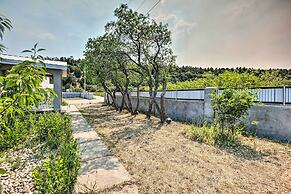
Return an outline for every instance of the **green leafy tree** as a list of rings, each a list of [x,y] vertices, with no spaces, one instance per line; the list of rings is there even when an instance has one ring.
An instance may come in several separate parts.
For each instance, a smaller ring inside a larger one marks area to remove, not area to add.
[[[9,30],[13,29],[12,28],[12,25],[10,20],[4,16],[0,14],[0,38],[2,41],[4,33],[6,29]],[[4,51],[7,48],[4,45],[0,44],[0,53]]]
[[[54,92],[50,89],[43,89],[41,86],[42,81],[46,73],[43,67],[37,66],[35,62],[25,61],[13,67],[8,72],[6,76],[1,76],[0,79],[0,121],[7,120],[11,119],[11,117],[22,114],[33,107],[38,107],[42,101],[52,96],[54,96]]]
[[[232,136],[233,135],[234,135],[236,127],[236,125],[240,119],[247,115],[250,108],[254,103],[254,101],[257,97],[257,96],[256,92],[246,89],[240,89],[242,90],[234,89],[224,89],[222,93],[221,94],[215,93],[217,92],[212,93],[211,98],[212,96],[211,102],[213,109],[215,113],[215,118],[218,123],[219,123],[221,131],[221,135],[224,137],[230,132]]]
[[[14,66],[9,70],[5,76],[0,76],[0,120],[1,128],[9,127],[8,126],[9,123],[13,122],[13,118],[17,117],[19,115],[24,115],[26,111],[32,110],[31,108],[39,106],[41,102],[47,103],[55,94],[52,90],[48,88],[46,89],[42,88],[41,84],[46,74],[45,69],[45,64],[41,61],[37,60],[39,58],[38,52],[45,49],[37,49],[37,44],[35,44],[31,61],[28,60]]]
[[[111,53],[109,49],[110,47],[111,49],[109,42],[110,42],[110,38],[108,36],[104,35],[96,38],[90,38],[87,43],[86,45],[86,49],[84,54],[85,56],[85,63],[90,70],[90,74],[87,74],[87,76],[95,77],[95,81],[101,84],[101,85],[104,89],[107,95],[109,95],[111,100],[112,100],[112,104],[116,109],[117,110],[118,108],[116,102],[116,96],[117,88],[115,84],[113,83],[117,83],[117,73],[116,62],[111,57]]]
[[[163,80],[165,81],[163,70],[165,66],[174,64],[175,58],[173,55],[171,47],[171,37],[169,29],[168,31],[168,26],[161,23],[157,23],[148,16],[141,14],[130,9],[126,5],[122,5],[113,12],[117,18],[117,20],[106,25],[106,31],[113,33],[120,38],[122,45],[121,53],[127,57],[130,61],[144,72],[145,72],[145,80],[147,83],[149,89],[150,101],[147,116],[151,117],[153,106],[155,106],[161,116],[165,114],[161,113],[161,109],[156,99],[159,86],[162,85]],[[164,122],[164,118],[162,116],[160,121]],[[164,110],[163,106],[162,110]]]

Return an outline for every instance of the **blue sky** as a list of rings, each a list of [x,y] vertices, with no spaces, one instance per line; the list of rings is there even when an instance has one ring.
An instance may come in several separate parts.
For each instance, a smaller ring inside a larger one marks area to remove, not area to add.
[[[177,56],[177,64],[181,65],[225,67],[243,66],[261,68],[279,67],[284,68],[291,68],[291,0],[162,0],[150,14],[156,20],[168,23],[172,32],[173,46],[174,52]],[[114,19],[113,10],[122,3],[126,3],[132,8],[141,12],[145,13],[155,4],[156,0],[111,0],[0,0],[0,13],[12,19],[13,29],[5,33],[3,42],[8,48],[6,53],[21,55],[21,51],[32,47],[34,43],[38,42],[40,46],[47,49],[43,54],[49,56],[73,56],[77,58],[82,57],[85,44],[88,38],[100,35],[104,32],[105,23]]]

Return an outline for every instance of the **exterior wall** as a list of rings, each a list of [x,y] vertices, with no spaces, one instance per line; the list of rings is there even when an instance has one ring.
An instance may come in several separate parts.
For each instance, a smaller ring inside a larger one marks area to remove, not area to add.
[[[52,78],[46,76],[46,78],[45,76],[42,82],[42,87],[44,88],[48,88],[53,89],[54,87],[54,85],[50,83],[50,79]]]
[[[249,110],[249,114],[246,119],[249,128],[256,129],[258,135],[264,136],[268,136],[276,139],[283,140],[291,140],[291,106],[269,105],[264,105],[260,106],[256,105]],[[165,99],[166,116],[172,118],[176,120],[184,121],[199,122],[209,121],[213,120],[213,112],[210,104],[210,100],[198,101],[200,100],[189,100]],[[140,101],[139,112],[147,112],[149,99],[150,98],[140,97]],[[133,106],[135,108],[137,99],[136,97],[131,97]],[[117,96],[117,103],[120,107],[122,98],[121,96]],[[258,125],[253,125],[253,121],[257,121]],[[206,93],[205,98],[210,97]],[[156,112],[154,109],[154,115]],[[209,91],[206,92],[209,93]]]
[[[254,106],[250,109],[248,118],[247,118],[249,122],[250,122],[249,127],[257,130],[257,134],[265,136],[268,136],[273,137],[277,139],[287,140],[291,140],[291,106],[268,105],[267,105],[263,105],[265,106]],[[253,121],[257,121],[259,123],[256,125],[252,125],[251,122]]]
[[[181,100],[169,99],[165,99],[165,103],[166,115],[176,120],[185,121],[198,122],[203,120],[204,110],[204,103],[203,101],[195,100]],[[148,98],[140,97],[139,111],[142,112],[146,112],[148,109],[149,104],[149,100]],[[134,108],[135,108],[137,103],[137,98],[132,96],[131,101]],[[121,96],[117,96],[117,102],[118,106],[121,106],[121,102],[122,100]],[[157,111],[153,108],[153,112],[156,116],[157,115]],[[156,99],[159,101],[159,98]]]

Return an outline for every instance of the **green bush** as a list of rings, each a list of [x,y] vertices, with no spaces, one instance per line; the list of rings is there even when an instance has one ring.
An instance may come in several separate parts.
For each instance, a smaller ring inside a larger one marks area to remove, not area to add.
[[[215,114],[215,118],[216,122],[219,124],[221,131],[221,135],[223,136],[227,136],[229,132],[233,136],[236,131],[239,122],[243,117],[247,115],[248,111],[253,104],[257,96],[256,93],[250,90],[246,89],[236,90],[238,89],[224,89],[222,93],[220,94],[219,94],[215,92],[211,94],[212,100],[211,98],[211,103]]]
[[[71,141],[67,141],[61,145],[60,152],[55,156],[50,155],[43,163],[41,167],[36,168],[33,173],[34,178],[34,182],[39,192],[43,193],[48,194],[56,193],[57,194],[61,193],[68,194],[73,192],[75,183],[76,183],[78,173],[80,166],[78,146],[76,141],[72,140]]]
[[[33,175],[35,184],[38,190],[42,193],[72,193],[77,177],[80,166],[80,162],[78,144],[74,139],[72,135],[71,124],[71,120],[69,115],[62,115],[59,113],[52,113],[45,115],[39,121],[40,125],[45,127],[39,128],[38,133],[40,140],[44,142],[43,150],[49,151],[50,154],[42,165],[34,170]]]
[[[33,114],[32,113],[25,116],[15,118],[12,123],[9,124],[10,127],[5,128],[0,131],[0,151],[15,147],[15,145],[29,145],[27,144],[35,145],[42,144],[41,153],[45,154],[49,153],[42,165],[34,170],[33,174],[36,187],[42,193],[72,193],[77,177],[80,166],[80,162],[78,145],[73,137],[71,127],[71,119],[69,115],[65,114],[55,113]]]
[[[37,135],[38,135],[40,140],[45,142],[44,143],[45,147],[51,150],[59,148],[62,142],[66,141],[67,136],[72,136],[71,124],[71,120],[70,116],[66,114],[62,115],[59,113],[51,113],[49,114],[45,114],[41,117],[40,117],[38,125],[42,126],[38,129]]]
[[[37,130],[35,129],[39,128],[38,118],[39,116],[40,115],[36,115],[31,113],[29,114],[22,116],[24,117],[19,117],[11,118],[9,123],[7,123],[4,125],[2,125],[2,130],[0,130],[0,152],[5,150],[11,148],[15,147],[15,145],[19,145],[20,141],[22,143],[28,141],[35,135]]]
[[[64,167],[64,163],[63,159],[59,156],[55,159],[53,159],[50,155],[43,163],[41,167],[42,168],[37,168],[33,171],[34,181],[40,193],[45,193],[49,194],[54,193],[65,193],[64,190],[65,180],[66,176],[64,172],[63,171]]]

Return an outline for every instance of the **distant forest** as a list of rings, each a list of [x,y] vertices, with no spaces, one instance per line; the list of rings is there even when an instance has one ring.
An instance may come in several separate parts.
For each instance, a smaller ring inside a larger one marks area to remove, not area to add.
[[[170,70],[171,74],[171,81],[172,83],[188,81],[192,81],[203,76],[204,73],[211,73],[215,75],[218,75],[227,71],[232,72],[243,73],[247,73],[252,74],[256,76],[259,76],[268,72],[268,73],[277,72],[280,77],[284,78],[291,79],[291,69],[258,69],[242,67],[230,68],[215,68],[211,67],[207,68],[188,66],[184,66],[180,67],[179,66],[175,66]]]
[[[239,74],[243,74],[252,75],[255,77],[263,79],[261,84],[268,86],[276,86],[281,84],[277,82],[278,83],[273,82],[274,78],[285,81],[281,85],[291,83],[291,69],[258,69],[242,67],[230,68],[218,68],[208,67],[208,68],[188,66],[170,66],[168,70],[169,72],[169,80],[168,89],[189,89],[192,87],[197,87],[196,81],[205,79],[206,76],[208,79],[212,79],[217,76],[222,74],[226,72],[234,72]],[[69,57],[46,57],[45,59],[58,61],[62,61],[67,62],[68,66],[68,76],[63,79],[63,89],[78,90],[82,90],[84,87],[84,70],[81,59],[76,59],[71,56]],[[86,86],[87,90],[94,91],[99,91],[103,89],[97,84],[88,76],[86,79]],[[269,76],[270,81],[266,83],[266,80]],[[199,84],[198,83],[198,87],[202,87],[203,85]],[[213,78],[210,75],[213,75]]]

